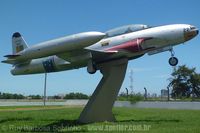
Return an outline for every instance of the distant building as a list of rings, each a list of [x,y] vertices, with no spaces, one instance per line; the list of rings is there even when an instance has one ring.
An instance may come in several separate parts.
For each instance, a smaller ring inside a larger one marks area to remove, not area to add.
[[[167,100],[168,98],[168,90],[166,89],[162,89],[161,92],[161,100]]]
[[[157,94],[156,93],[152,93],[154,94],[151,94],[152,99],[153,98],[157,98]]]
[[[148,92],[147,97],[150,98],[151,96],[150,92],[149,94]]]
[[[61,99],[65,99],[64,98],[66,94],[62,93],[61,93],[56,96],[59,96]]]

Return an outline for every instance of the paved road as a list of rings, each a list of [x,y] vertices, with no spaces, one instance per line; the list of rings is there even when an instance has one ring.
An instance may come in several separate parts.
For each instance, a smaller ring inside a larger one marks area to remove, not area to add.
[[[152,102],[139,102],[132,104],[128,101],[116,101],[114,105],[116,107],[122,107],[139,108],[158,108],[175,109],[185,109],[200,110],[200,102],[158,102],[160,101]],[[11,101],[7,100],[9,101],[0,101],[0,106],[32,106],[43,105],[43,102],[25,102],[15,101]],[[86,105],[86,104],[88,100],[67,100],[63,102],[46,102],[46,105],[58,105],[75,106],[82,106]]]
[[[115,102],[115,106],[120,107],[126,107],[141,108],[157,108],[172,109],[185,109],[200,110],[200,102],[158,102],[160,101],[148,102],[149,101],[145,102],[138,102],[134,104],[129,103],[131,102],[125,101],[120,101],[118,102],[119,101]]]

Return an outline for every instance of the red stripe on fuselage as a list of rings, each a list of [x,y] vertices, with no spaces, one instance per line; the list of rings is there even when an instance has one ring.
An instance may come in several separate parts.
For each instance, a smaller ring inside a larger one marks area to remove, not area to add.
[[[137,39],[136,39],[129,41],[126,42],[118,45],[116,46],[114,46],[110,48],[106,49],[106,51],[114,51],[125,50],[131,52],[139,52],[143,49],[142,48],[140,44],[147,39],[142,38],[139,38]]]

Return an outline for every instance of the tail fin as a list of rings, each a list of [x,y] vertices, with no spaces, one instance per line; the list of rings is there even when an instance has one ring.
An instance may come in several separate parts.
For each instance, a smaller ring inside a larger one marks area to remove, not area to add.
[[[27,48],[28,47],[25,41],[19,32],[15,32],[12,37],[12,41],[13,55],[14,55],[19,52]]]

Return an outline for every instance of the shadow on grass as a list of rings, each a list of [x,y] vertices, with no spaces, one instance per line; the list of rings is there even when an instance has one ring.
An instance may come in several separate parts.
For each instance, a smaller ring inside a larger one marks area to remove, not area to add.
[[[2,123],[16,121],[28,121],[33,119],[28,117],[27,117],[25,118],[9,118],[0,120],[0,125]]]
[[[174,119],[149,119],[137,120],[132,119],[128,120],[122,120],[117,122],[152,122],[156,123],[165,122],[180,122],[180,120]]]
[[[82,132],[86,131],[85,129],[80,127],[80,126],[85,124],[80,123],[76,120],[63,120],[65,119],[55,122],[52,123],[47,125],[41,126],[37,126],[31,129],[29,129],[25,128],[20,131],[23,132],[58,132],[62,130],[66,131],[75,132]]]

